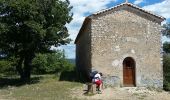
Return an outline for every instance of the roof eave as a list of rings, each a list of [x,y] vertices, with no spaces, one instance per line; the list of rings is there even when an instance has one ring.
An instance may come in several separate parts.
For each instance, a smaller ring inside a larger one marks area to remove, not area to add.
[[[125,3],[120,4],[114,7],[99,11],[90,15],[87,17],[85,19],[83,23],[77,36],[75,40],[74,44],[76,44],[78,40],[79,39],[81,34],[83,30],[83,27],[85,27],[85,23],[86,25],[89,21],[89,19],[93,19],[92,18],[97,16],[98,15],[102,14],[106,12],[114,9],[124,5],[128,5],[137,9],[151,15],[161,20],[161,22],[167,19],[163,17],[152,13],[152,12],[147,11],[137,6],[132,4],[132,3],[125,2]]]
[[[96,16],[104,13],[117,8],[124,5],[128,5],[139,10],[151,15],[156,17],[157,18],[161,19],[163,21],[167,19],[162,16],[151,13],[153,12],[147,11],[146,10],[139,7],[131,3],[126,2],[124,3],[123,3],[113,7],[99,11],[91,15],[91,17],[94,16]]]
[[[77,43],[78,39],[79,39],[81,34],[82,34],[83,28],[84,28],[87,23],[88,25],[90,18],[91,20],[91,15],[87,17],[86,17],[80,29],[80,31],[79,31],[74,43],[75,45]]]

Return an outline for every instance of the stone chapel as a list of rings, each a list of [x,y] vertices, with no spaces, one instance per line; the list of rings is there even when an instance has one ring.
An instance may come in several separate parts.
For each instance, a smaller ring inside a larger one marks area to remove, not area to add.
[[[75,41],[76,47],[76,65],[78,72],[84,75],[88,78],[91,71],[96,70],[103,73],[104,83],[115,86],[145,87],[150,86],[162,88],[163,86],[163,75],[162,58],[161,45],[162,47],[161,36],[161,32],[162,28],[160,23],[165,20],[165,18],[145,10],[131,3],[126,2],[121,4],[114,7],[103,10],[93,14],[85,18],[84,22],[79,32]]]

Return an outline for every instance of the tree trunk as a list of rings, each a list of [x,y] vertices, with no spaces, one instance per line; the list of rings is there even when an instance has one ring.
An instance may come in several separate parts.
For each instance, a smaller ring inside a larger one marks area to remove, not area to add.
[[[24,65],[24,70],[23,68],[24,72],[24,75],[25,81],[30,81],[31,72],[32,66],[32,61],[34,57],[34,55],[30,55],[26,57],[25,56]]]
[[[17,67],[16,65],[16,69],[20,76],[20,79],[23,80],[24,78],[24,73],[22,67],[23,59],[24,61],[23,57],[21,57],[18,62]]]
[[[16,69],[20,76],[20,79],[23,81],[30,81],[31,72],[32,66],[32,61],[35,56],[33,54],[31,55],[31,54],[24,57],[20,57],[20,58],[17,64]],[[24,62],[24,67],[23,65]]]

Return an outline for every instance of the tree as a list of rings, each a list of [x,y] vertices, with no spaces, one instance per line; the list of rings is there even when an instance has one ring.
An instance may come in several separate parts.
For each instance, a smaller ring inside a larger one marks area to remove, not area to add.
[[[47,73],[49,74],[60,73],[64,71],[70,71],[74,70],[74,65],[72,64],[65,58],[64,53],[65,52],[57,50],[55,53],[51,53],[41,54],[39,53],[35,55],[37,55],[33,60],[33,70],[32,70],[34,74],[47,74]]]
[[[170,92],[170,55],[168,54],[167,54],[163,56],[163,60],[164,58],[163,63],[163,69],[164,83],[164,88],[165,90],[169,90]]]
[[[16,71],[14,67],[16,63],[15,64],[15,59],[13,57],[7,58],[3,57],[5,58],[0,59],[0,73],[4,75],[15,75],[16,73]]]
[[[170,23],[167,23],[163,25],[164,30],[163,31],[163,36],[165,36],[169,38],[170,38]],[[166,53],[170,53],[170,42],[165,42],[163,45],[163,51]]]
[[[60,0],[0,0],[0,48],[1,52],[6,52],[4,53],[8,56],[14,56],[17,60],[17,62],[16,69],[19,74],[21,79],[24,80],[29,80],[30,78],[32,63],[33,58],[35,57],[35,53],[46,53],[51,51],[50,48],[53,45],[57,47],[58,46],[66,44],[70,42],[68,31],[65,25],[69,23],[72,19],[72,15],[70,12],[72,7],[69,5],[69,1],[67,0],[66,1]]]
[[[165,42],[163,45],[163,49],[166,54],[164,54],[163,59],[163,71],[164,73],[163,72],[164,76],[164,89],[166,90],[170,90],[170,54],[169,56],[170,50],[170,42]],[[165,23],[167,24],[163,25],[164,28],[163,35],[169,38],[170,38],[170,23]]]
[[[167,42],[163,43],[163,51],[166,53],[170,53],[170,42]]]
[[[163,25],[164,31],[163,30],[163,35],[168,37],[169,39],[170,37],[170,23],[167,23]]]

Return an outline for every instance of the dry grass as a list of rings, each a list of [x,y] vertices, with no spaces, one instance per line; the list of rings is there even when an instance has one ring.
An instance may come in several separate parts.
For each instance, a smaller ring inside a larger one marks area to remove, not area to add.
[[[68,99],[70,100],[70,89],[74,88],[75,87],[83,85],[81,84],[76,82],[58,81],[58,77],[57,77],[53,75],[44,75],[46,76],[41,76],[41,77],[38,82],[31,84],[26,84],[18,86],[16,85],[3,87],[0,91],[0,100],[2,99],[9,100],[68,100]]]

